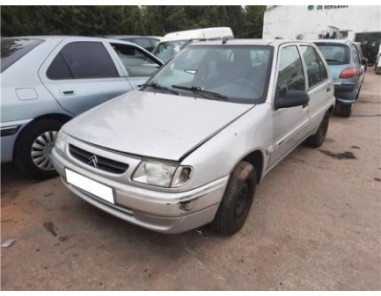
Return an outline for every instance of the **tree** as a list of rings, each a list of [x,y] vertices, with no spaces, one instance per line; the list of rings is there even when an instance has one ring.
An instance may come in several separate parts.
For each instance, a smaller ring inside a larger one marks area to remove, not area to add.
[[[86,35],[90,36],[120,34],[137,35],[141,34],[152,35],[163,35],[170,32],[207,27],[224,26],[231,27],[236,37],[254,37],[258,38],[262,37],[263,16],[266,6],[241,6],[234,6],[2,6],[1,13],[1,20],[2,36],[39,35],[63,34],[68,35]]]
[[[250,38],[262,38],[263,22],[264,13],[266,9],[266,6],[245,6],[244,10],[245,10],[244,14],[245,14],[243,31],[241,35],[241,37]]]

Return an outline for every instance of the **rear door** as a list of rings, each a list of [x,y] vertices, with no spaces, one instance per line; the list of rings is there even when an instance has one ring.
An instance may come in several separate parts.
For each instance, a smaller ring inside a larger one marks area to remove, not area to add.
[[[273,143],[269,164],[269,168],[273,166],[278,162],[302,141],[308,133],[309,123],[308,106],[296,106],[298,107],[284,108],[273,110]],[[277,73],[277,81],[274,101],[283,96],[290,90],[306,90],[306,80],[301,57],[297,45],[286,45],[279,49]]]
[[[111,56],[103,41],[78,41],[71,39],[66,39],[49,56],[39,70],[39,75],[43,83],[48,90],[56,99],[63,109],[75,115],[80,113],[132,89],[132,87],[126,79],[123,70],[120,66]]]
[[[358,91],[362,83],[364,78],[365,72],[364,73],[365,68],[362,64],[361,61],[361,57],[358,49],[355,44],[351,44],[352,56],[352,60],[354,65],[358,70],[359,75],[356,78],[356,85],[357,91]]]
[[[308,112],[311,120],[310,129],[315,129],[321,122],[330,99],[333,96],[334,88],[331,84],[331,81],[328,77],[328,71],[322,59],[315,48],[310,45],[305,45],[300,45],[300,50],[303,60],[305,72],[305,76],[307,77],[307,91],[310,97]]]

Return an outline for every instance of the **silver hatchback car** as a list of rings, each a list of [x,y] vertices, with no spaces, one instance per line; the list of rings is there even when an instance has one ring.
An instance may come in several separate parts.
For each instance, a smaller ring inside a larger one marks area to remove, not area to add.
[[[58,135],[52,154],[53,163],[65,185],[79,197],[111,214],[127,221],[158,232],[175,233],[186,231],[210,223],[213,229],[224,235],[234,234],[243,226],[253,201],[256,186],[272,168],[303,141],[313,147],[319,147],[324,141],[331,113],[335,104],[333,80],[326,63],[320,52],[314,44],[306,42],[278,40],[238,40],[196,42],[188,46],[139,89],[135,90],[82,114],[63,126]]]
[[[1,137],[1,163],[13,161],[21,171],[33,178],[43,178],[50,177],[56,174],[50,160],[50,153],[56,135],[62,124],[80,113],[116,96],[129,91],[144,83],[154,71],[162,65],[161,61],[147,51],[135,44],[118,40],[84,37],[44,36],[28,37],[2,38],[1,43]]]

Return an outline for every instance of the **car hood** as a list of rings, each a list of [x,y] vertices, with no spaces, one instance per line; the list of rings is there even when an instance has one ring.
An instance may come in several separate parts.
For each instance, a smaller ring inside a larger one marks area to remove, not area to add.
[[[136,90],[116,98],[90,110],[70,121],[62,129],[71,136],[88,143],[131,154],[171,160],[180,160],[183,155],[197,147],[235,120],[241,115],[253,107],[253,105],[234,103],[158,93],[146,92]]]

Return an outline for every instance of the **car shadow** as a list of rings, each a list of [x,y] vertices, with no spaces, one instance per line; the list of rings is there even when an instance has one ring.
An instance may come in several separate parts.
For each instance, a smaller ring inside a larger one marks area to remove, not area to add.
[[[21,188],[25,186],[39,182],[41,181],[36,179],[31,179],[25,176],[19,171],[18,170],[13,163],[8,163],[6,164],[2,164],[1,167],[1,192],[2,198],[4,193],[13,188]]]

